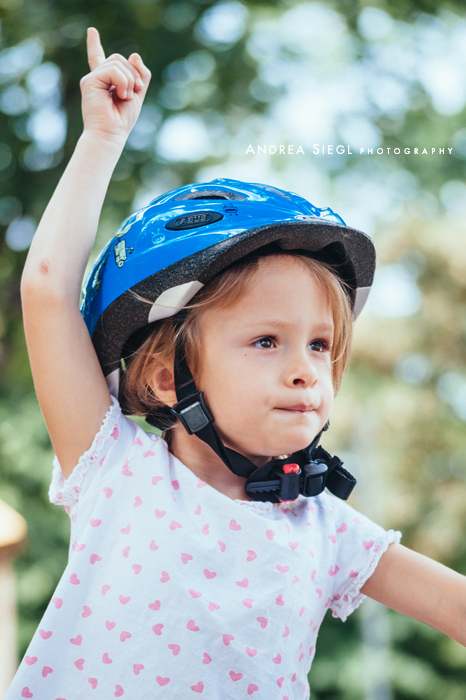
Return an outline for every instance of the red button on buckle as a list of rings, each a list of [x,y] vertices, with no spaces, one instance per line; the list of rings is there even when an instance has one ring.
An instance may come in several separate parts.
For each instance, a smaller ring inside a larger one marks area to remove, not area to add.
[[[299,465],[298,464],[294,464],[290,463],[292,464],[287,464],[283,465],[283,472],[286,474],[295,473],[299,473],[300,469]]]

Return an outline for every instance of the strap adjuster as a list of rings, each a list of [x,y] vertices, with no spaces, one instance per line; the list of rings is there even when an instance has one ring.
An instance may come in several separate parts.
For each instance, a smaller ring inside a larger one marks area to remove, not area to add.
[[[181,422],[189,434],[191,435],[201,430],[214,421],[205,403],[203,392],[198,392],[183,399],[173,406],[170,410]]]

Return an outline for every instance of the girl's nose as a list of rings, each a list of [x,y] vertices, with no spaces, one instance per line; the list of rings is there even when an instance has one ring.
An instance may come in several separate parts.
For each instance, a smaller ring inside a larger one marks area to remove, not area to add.
[[[316,369],[309,356],[294,356],[289,365],[288,371],[287,382],[288,386],[300,386],[304,388],[314,387],[318,380],[318,375]]]

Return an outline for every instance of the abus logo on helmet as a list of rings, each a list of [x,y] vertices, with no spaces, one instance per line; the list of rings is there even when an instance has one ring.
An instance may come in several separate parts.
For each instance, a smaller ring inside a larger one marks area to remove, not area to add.
[[[199,227],[219,221],[223,218],[224,215],[218,212],[202,211],[204,212],[197,212],[178,217],[168,222],[164,227],[170,230],[181,230],[195,228]]]

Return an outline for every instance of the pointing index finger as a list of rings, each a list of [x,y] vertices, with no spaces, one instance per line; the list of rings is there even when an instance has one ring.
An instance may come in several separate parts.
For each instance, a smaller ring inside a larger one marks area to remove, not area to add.
[[[89,27],[87,31],[87,45],[88,61],[91,71],[95,69],[105,61],[105,54],[102,47],[98,30],[93,27]]]

